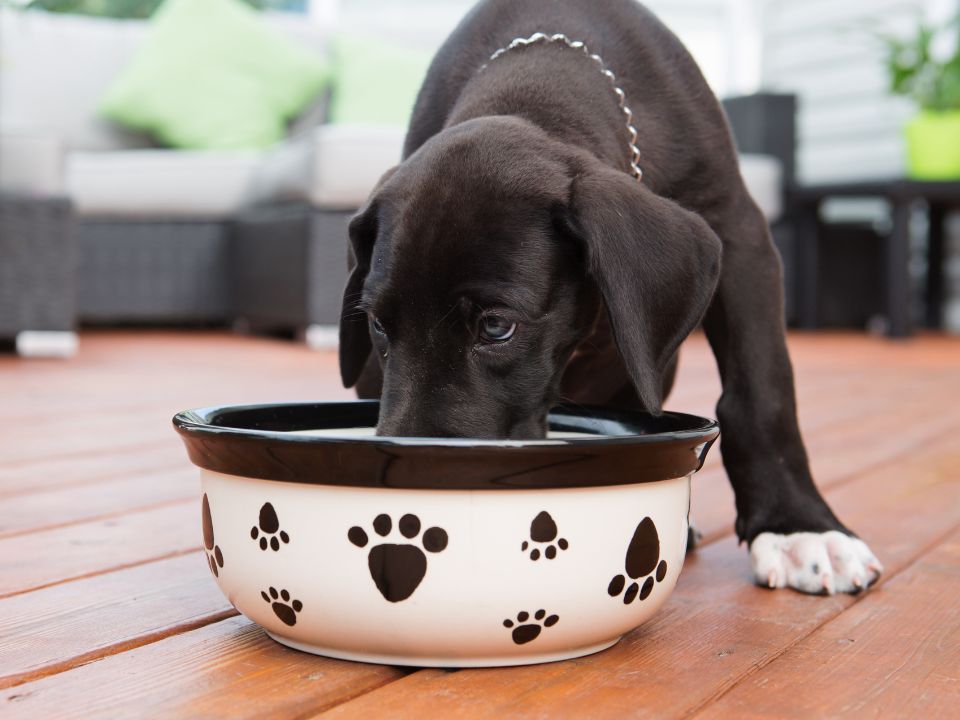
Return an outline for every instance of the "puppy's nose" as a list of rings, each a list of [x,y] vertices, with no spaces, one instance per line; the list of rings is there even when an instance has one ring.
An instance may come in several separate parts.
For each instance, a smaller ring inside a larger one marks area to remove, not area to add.
[[[377,427],[377,434],[383,436],[457,438],[470,436],[469,430],[471,423],[469,417],[463,418],[464,422],[458,421],[458,416],[463,416],[454,403],[447,402],[445,397],[438,397],[436,393],[412,391],[408,389],[404,392],[386,392],[381,400],[380,415]]]

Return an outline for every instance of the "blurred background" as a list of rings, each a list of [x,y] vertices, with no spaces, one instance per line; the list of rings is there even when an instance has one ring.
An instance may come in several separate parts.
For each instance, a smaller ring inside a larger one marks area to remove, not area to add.
[[[433,52],[473,3],[453,0],[0,0],[0,340],[6,350],[28,355],[72,355],[85,327],[221,327],[327,348],[334,346],[345,271],[345,224],[385,169],[397,162],[413,101]],[[845,328],[906,338],[921,328],[960,334],[960,96],[960,0],[653,0],[647,3],[687,44],[729,115],[749,188],[769,219],[785,266],[788,323],[804,328]]]

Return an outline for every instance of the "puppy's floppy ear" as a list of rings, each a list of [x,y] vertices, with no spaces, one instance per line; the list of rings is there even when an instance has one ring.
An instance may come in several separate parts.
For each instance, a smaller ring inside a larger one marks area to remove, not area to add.
[[[597,284],[606,304],[618,349],[644,408],[652,412],[660,412],[663,399],[662,380],[669,363],[684,338],[696,327],[707,309],[720,275],[721,242],[703,219],[651,191],[628,174],[593,161],[572,180],[568,221],[585,250],[589,273]]]
[[[348,227],[350,242],[348,250],[348,263],[350,270],[343,296],[339,332],[339,359],[341,376],[344,387],[354,387],[372,349],[367,316],[357,306],[361,298],[363,285],[369,270],[371,251],[376,235],[376,207],[371,202],[357,215],[352,218]]]
[[[397,169],[393,167],[383,175],[371,194],[371,199],[350,221],[348,227],[349,238],[348,261],[350,271],[343,296],[339,332],[339,356],[341,376],[344,387],[353,387],[357,382],[372,349],[367,316],[356,307],[361,299],[363,286],[367,276],[378,231],[378,205],[377,192]]]

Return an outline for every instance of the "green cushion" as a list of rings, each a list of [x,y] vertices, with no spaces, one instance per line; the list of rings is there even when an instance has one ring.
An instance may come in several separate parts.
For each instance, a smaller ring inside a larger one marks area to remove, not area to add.
[[[100,106],[101,115],[129,128],[146,131],[172,147],[196,149],[266,148],[284,137],[286,122],[297,115],[330,81],[330,70],[322,59],[294,43],[264,23],[257,13],[239,0],[167,0],[153,17],[152,26],[143,46],[107,92]]]
[[[376,38],[350,34],[340,34],[334,40],[334,77],[329,120],[335,124],[369,124],[407,126],[415,100],[431,60],[431,54],[404,47]]]

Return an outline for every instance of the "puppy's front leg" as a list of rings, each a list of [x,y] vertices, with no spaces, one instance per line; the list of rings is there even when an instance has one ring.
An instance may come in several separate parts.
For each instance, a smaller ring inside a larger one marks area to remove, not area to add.
[[[883,568],[872,552],[839,521],[814,485],[797,421],[793,375],[785,338],[781,266],[764,217],[743,189],[737,200],[715,218],[706,218],[723,243],[723,261],[720,282],[704,323],[721,375],[723,390],[717,409],[722,431],[723,460],[736,496],[738,538],[750,544],[751,563],[756,582],[771,587],[788,586],[806,592],[856,592],[874,582]]]

